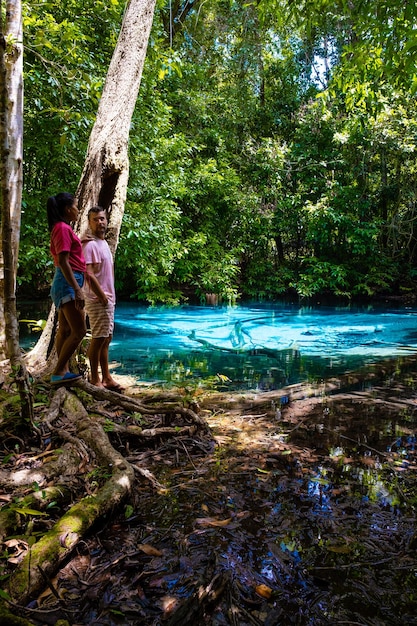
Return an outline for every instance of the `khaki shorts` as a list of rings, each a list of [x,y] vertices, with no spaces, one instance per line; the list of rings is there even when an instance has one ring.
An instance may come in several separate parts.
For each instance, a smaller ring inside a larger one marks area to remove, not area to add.
[[[109,303],[105,308],[100,302],[91,302],[86,300],[85,309],[88,316],[92,337],[93,338],[109,337],[113,335],[115,304]]]

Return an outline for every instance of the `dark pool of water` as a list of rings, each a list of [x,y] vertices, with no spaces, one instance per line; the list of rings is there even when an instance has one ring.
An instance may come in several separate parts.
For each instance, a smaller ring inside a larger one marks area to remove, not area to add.
[[[273,389],[305,380],[313,381],[371,364],[379,360],[417,352],[417,308],[352,307],[302,306],[290,304],[251,304],[228,307],[189,306],[154,308],[131,303],[119,303],[117,307],[115,331],[109,357],[116,363],[115,372],[132,375],[143,381],[151,381],[194,384],[204,379],[217,387],[222,385],[230,389]],[[22,345],[26,348],[35,335],[28,336],[22,323]],[[31,319],[36,319],[36,308],[30,308]],[[29,314],[21,304],[22,318]]]

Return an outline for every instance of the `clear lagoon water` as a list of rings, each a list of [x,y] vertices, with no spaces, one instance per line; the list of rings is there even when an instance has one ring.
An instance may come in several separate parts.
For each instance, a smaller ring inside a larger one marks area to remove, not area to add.
[[[224,383],[226,387],[247,389],[258,388],[267,390],[302,381],[311,381],[338,374],[384,359],[417,352],[417,309],[308,307],[280,304],[268,305],[252,304],[229,307],[187,306],[172,308],[149,308],[122,302],[117,307],[115,332],[109,356],[119,364],[116,371],[131,374],[141,380],[152,381],[177,382],[213,378],[213,383]]]
[[[335,376],[389,358],[417,353],[417,308],[410,308],[301,306],[293,304],[243,304],[235,306],[186,306],[157,308],[122,302],[117,304],[114,336],[110,351],[115,373],[128,374],[141,381],[165,383],[197,383],[203,380],[210,382],[215,386],[233,389],[274,389],[301,381],[316,381],[329,376]],[[27,348],[34,336],[27,337],[22,323],[22,346]]]

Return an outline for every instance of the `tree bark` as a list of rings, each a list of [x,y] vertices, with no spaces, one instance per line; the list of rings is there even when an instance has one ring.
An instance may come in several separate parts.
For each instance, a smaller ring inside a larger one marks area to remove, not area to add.
[[[0,348],[3,352],[3,357],[12,354],[19,354],[18,331],[15,297],[16,274],[20,234],[21,202],[23,180],[22,169],[23,153],[22,149],[23,127],[23,61],[21,4],[20,0],[9,0],[6,4],[6,17],[4,27],[2,23],[0,65],[1,121],[0,125],[1,141],[2,245],[0,263],[1,296],[2,294],[0,322],[1,326]],[[12,332],[6,332],[7,324]],[[5,354],[6,341],[8,354]]]
[[[90,207],[100,205],[108,212],[109,225],[106,237],[114,256],[117,247],[126,198],[129,173],[128,142],[131,121],[139,90],[156,0],[130,0],[127,7],[116,47],[108,71],[95,122],[90,136],[85,163],[76,194],[81,215],[76,225],[76,231],[81,234],[87,227],[87,214]],[[47,351],[53,334],[54,310],[52,309],[45,328],[35,348],[28,356],[27,363],[40,369],[46,365]]]
[[[6,17],[4,27],[2,23],[0,67],[1,121],[1,158],[2,224],[2,246],[0,262],[1,296],[2,294],[0,322],[1,326],[0,348],[3,352],[2,357],[20,353],[18,339],[18,327],[16,311],[15,293],[21,217],[21,203],[23,180],[22,166],[23,156],[23,52],[21,6],[20,0],[8,0],[6,4]],[[3,353],[7,342],[7,354]]]
[[[128,146],[130,125],[138,94],[154,12],[155,0],[130,0],[126,10],[118,40],[108,71],[95,122],[90,137],[85,164],[77,192],[80,214],[76,229],[80,232],[87,223],[87,212],[90,207],[98,204],[108,212],[109,224],[107,238],[113,254],[117,247],[121,223],[124,211],[129,172]]]
[[[33,422],[33,400],[27,372],[21,355],[16,302],[16,281],[21,222],[21,204],[23,181],[23,42],[21,0],[8,0],[6,4],[6,17],[4,31],[2,27],[0,59],[0,115],[1,191],[2,197],[1,226],[2,242],[0,264],[0,293],[2,298],[0,302],[0,356],[9,358],[13,375],[20,393],[23,417]]]

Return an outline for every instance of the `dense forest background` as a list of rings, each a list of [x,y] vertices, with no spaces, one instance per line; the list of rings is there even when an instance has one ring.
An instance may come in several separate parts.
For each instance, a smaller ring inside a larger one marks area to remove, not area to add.
[[[130,139],[130,178],[126,208],[116,259],[116,279],[119,296],[150,302],[175,303],[213,293],[225,299],[272,299],[292,293],[304,297],[327,294],[350,298],[386,295],[414,296],[417,284],[416,178],[416,36],[413,4],[384,1],[355,3],[354,11],[347,2],[264,0],[260,2],[172,0],[158,3]],[[18,279],[20,296],[47,295],[53,272],[45,207],[49,194],[76,190],[103,83],[121,24],[125,2],[118,0],[44,0],[24,5],[25,152],[22,230]]]

